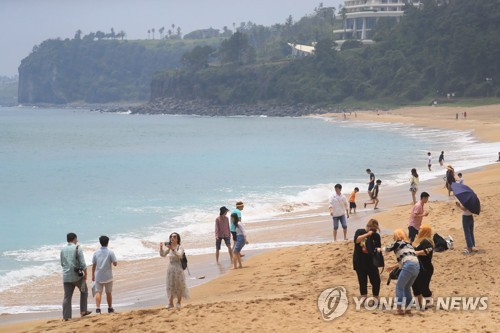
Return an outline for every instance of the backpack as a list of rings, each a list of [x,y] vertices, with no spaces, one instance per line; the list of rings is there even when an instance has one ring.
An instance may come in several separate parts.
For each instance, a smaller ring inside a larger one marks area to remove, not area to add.
[[[441,236],[439,234],[435,233],[433,237],[434,246],[434,250],[437,252],[439,252],[444,251],[448,249],[448,244],[445,239]]]
[[[188,261],[185,253],[184,251],[182,258],[181,259],[181,265],[183,270],[186,270],[188,265]]]

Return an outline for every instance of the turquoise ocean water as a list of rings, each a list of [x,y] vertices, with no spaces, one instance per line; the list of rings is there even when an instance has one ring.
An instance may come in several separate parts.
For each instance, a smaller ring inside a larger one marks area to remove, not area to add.
[[[456,171],[491,163],[498,149],[498,144],[477,143],[469,133],[428,129],[396,124],[331,121],[320,118],[214,117],[151,115],[134,115],[92,112],[80,109],[0,108],[0,292],[61,270],[57,258],[67,232],[75,231],[83,245],[96,243],[101,234],[109,235],[119,260],[147,259],[157,256],[155,244],[175,229],[194,247],[213,235],[213,221],[222,205],[232,208],[235,201],[245,200],[245,222],[251,223],[278,215],[285,204],[299,210],[324,204],[335,182],[344,184],[344,193],[349,193],[355,185],[365,191],[368,176],[364,169],[371,168],[386,186],[407,182],[409,170],[416,166],[424,179],[442,176],[443,170],[438,168],[432,173],[425,172],[427,150],[433,153],[435,166],[440,151],[445,150],[447,161],[452,161]],[[192,253],[205,253],[214,249],[201,247]],[[285,243],[264,246],[281,246]]]

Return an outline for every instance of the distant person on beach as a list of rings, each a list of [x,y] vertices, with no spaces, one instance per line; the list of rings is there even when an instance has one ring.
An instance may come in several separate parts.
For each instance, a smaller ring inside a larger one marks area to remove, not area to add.
[[[356,201],[356,195],[359,191],[359,188],[357,187],[355,187],[353,192],[352,192],[350,197],[349,200],[349,212],[351,215],[352,211],[353,209],[355,214],[356,212],[356,204],[355,199]]]
[[[241,255],[241,251],[244,246],[248,243],[246,231],[243,224],[239,219],[239,216],[235,213],[231,213],[231,220],[235,226],[237,235],[237,240],[233,252],[233,269],[242,268]]]
[[[431,170],[432,162],[431,152],[428,152],[427,154],[428,156],[428,160],[427,158],[428,164],[427,162],[428,169],[429,171],[433,171]]]
[[[443,166],[444,160],[445,162],[444,155],[444,151],[442,151],[438,159],[440,166]]]
[[[244,203],[241,201],[237,201],[235,206],[237,207],[231,212],[231,216],[233,214],[237,214],[239,220],[237,221],[242,221],[242,211],[244,208]],[[233,222],[233,218],[230,221],[230,230],[232,235],[233,241],[233,249],[232,247],[233,254],[236,244],[237,238],[237,234],[236,227]],[[244,256],[244,255],[240,253],[240,256]]]
[[[330,195],[329,200],[329,212],[333,219],[333,237],[335,242],[337,238],[337,231],[339,226],[339,222],[341,223],[343,230],[344,240],[347,240],[347,218],[349,218],[349,210],[347,202],[345,196],[341,194],[342,186],[341,184],[336,184],[334,187],[334,192]]]
[[[167,256],[169,259],[169,264],[167,269],[166,284],[166,289],[168,301],[167,309],[173,308],[174,297],[177,298],[176,308],[181,308],[181,302],[183,297],[188,299],[189,293],[185,279],[185,275],[181,264],[181,260],[184,254],[184,250],[181,244],[181,236],[175,232],[169,236],[169,241],[160,243],[160,248],[159,252],[161,257]]]
[[[373,264],[373,257],[376,251],[380,252],[381,248],[381,239],[378,233],[380,229],[378,221],[374,219],[370,219],[365,228],[356,230],[354,237],[353,267],[357,275],[359,285],[360,295],[366,299],[368,292],[367,288],[368,278],[372,287],[372,292],[374,297],[378,299],[381,281],[378,268]]]
[[[420,195],[420,200],[411,209],[408,227],[409,234],[409,239],[413,242],[415,238],[418,233],[422,223],[423,217],[428,216],[430,211],[425,211],[424,208],[425,203],[427,203],[430,196],[427,192],[422,192]]]
[[[456,113],[456,120],[458,120],[458,113]]]
[[[457,183],[464,184],[464,181],[463,174],[459,172],[457,175],[458,178]]]
[[[427,224],[423,224],[420,229],[417,237],[413,243],[413,246],[416,252],[420,265],[420,270],[416,280],[413,284],[412,287],[414,295],[418,300],[418,304],[421,310],[426,310],[424,299],[432,296],[432,292],[430,289],[430,284],[434,269],[432,262],[434,243],[432,237],[432,228]]]
[[[448,192],[448,196],[450,196],[452,191],[451,184],[455,182],[456,182],[453,166],[449,165],[448,164],[445,179],[446,177],[446,182],[445,187],[447,188]]]
[[[498,158],[497,162],[500,162],[500,152],[498,152]]]
[[[397,309],[395,313],[399,315],[409,314],[411,313],[410,306],[412,303],[413,297],[411,288],[418,276],[420,267],[415,250],[411,244],[405,232],[401,229],[395,229],[393,236],[394,243],[386,247],[385,250],[387,252],[394,251],[398,264],[391,267],[387,267],[389,271],[397,267],[401,269],[396,285],[396,299]]]
[[[409,180],[410,182],[410,186],[409,191],[411,192],[412,196],[413,204],[416,204],[416,194],[418,191],[419,180],[419,176],[415,168],[411,169],[411,176]]]
[[[229,209],[224,206],[220,208],[220,215],[216,218],[215,223],[216,252],[216,262],[219,263],[219,254],[221,247],[222,239],[224,241],[228,249],[229,254],[232,262],[232,257],[233,255],[230,242],[231,236],[230,228],[229,224],[229,220],[227,216]]]
[[[368,186],[368,195],[370,196],[375,184],[375,176],[371,169],[366,169],[366,171],[369,175],[370,179],[369,178],[369,182],[367,182]]]
[[[464,115],[464,119],[468,118],[467,117],[467,113],[465,110]]]
[[[464,254],[468,254],[478,251],[474,248],[476,247],[474,232],[474,218],[472,213],[457,201],[456,206],[462,210],[462,224],[467,247],[463,251]]]
[[[106,291],[106,296],[108,307],[108,313],[114,313],[114,309],[112,305],[112,295],[113,281],[112,266],[117,266],[117,260],[113,251],[108,249],[109,239],[107,236],[101,236],[99,240],[101,248],[93,254],[92,264],[92,281],[95,282],[95,288],[96,292],[95,296],[96,302],[96,313],[101,315],[101,309],[100,309],[102,293],[105,288]]]
[[[366,206],[370,204],[375,204],[374,209],[378,209],[378,205],[379,201],[378,197],[379,191],[379,187],[382,182],[379,178],[376,182],[376,184],[370,194],[371,200],[367,202],[364,203],[364,208],[366,208]]]
[[[63,272],[64,297],[63,304],[63,320],[67,321],[72,318],[72,297],[76,286],[80,291],[80,315],[83,317],[89,315],[92,311],[87,311],[88,289],[86,284],[87,274],[87,269],[83,252],[77,243],[78,243],[77,236],[75,233],[67,233],[67,245],[63,247],[60,253],[60,260]]]

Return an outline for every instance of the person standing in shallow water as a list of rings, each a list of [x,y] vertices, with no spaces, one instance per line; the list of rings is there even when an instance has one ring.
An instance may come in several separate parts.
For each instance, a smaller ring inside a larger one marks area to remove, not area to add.
[[[409,189],[412,195],[413,203],[414,204],[416,204],[417,200],[416,199],[416,193],[418,192],[419,178],[418,174],[415,168],[411,169],[411,176],[409,180],[410,182],[410,189]]]
[[[367,174],[369,174],[370,180],[369,178],[368,187],[368,194],[371,199],[371,194],[373,189],[375,185],[375,176],[371,169],[366,169]]]
[[[444,151],[442,151],[440,155],[438,160],[441,167],[442,166],[443,166],[445,160],[444,157]]]
[[[329,200],[329,212],[332,217],[333,221],[333,237],[335,242],[337,238],[337,231],[339,226],[339,222],[341,223],[343,230],[344,240],[347,240],[347,218],[349,218],[349,208],[345,196],[341,194],[342,184],[336,184],[334,188],[334,192],[330,195]]]
[[[231,216],[233,214],[237,214],[238,218],[238,221],[241,222],[242,220],[242,211],[244,208],[244,204],[242,201],[238,201],[235,206],[237,207],[231,212]],[[234,255],[234,250],[236,245],[237,239],[237,233],[236,226],[233,222],[233,218],[230,221],[230,230],[232,235],[233,241],[233,246],[232,250]],[[240,253],[240,256],[242,257],[245,255]]]
[[[216,218],[215,225],[216,250],[216,262],[219,263],[219,254],[221,247],[222,239],[224,241],[228,249],[229,254],[232,262],[232,257],[233,255],[230,242],[231,235],[230,230],[229,224],[229,220],[227,217],[227,213],[229,210],[224,206],[220,208],[220,215]]]
[[[428,170],[431,171],[432,171],[431,169],[432,165],[432,161],[431,152],[428,152],[427,155],[428,155],[427,162]]]

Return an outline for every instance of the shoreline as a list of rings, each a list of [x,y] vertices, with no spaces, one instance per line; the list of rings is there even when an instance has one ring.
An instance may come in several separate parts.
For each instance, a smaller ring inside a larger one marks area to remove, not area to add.
[[[323,237],[325,241],[318,244],[298,246],[282,249],[276,249],[269,251],[264,251],[264,255],[254,256],[248,260],[248,270],[245,269],[221,275],[210,281],[192,290],[192,299],[187,304],[186,308],[193,306],[205,307],[214,302],[216,303],[227,298],[222,296],[221,296],[216,292],[217,288],[213,286],[219,286],[224,281],[228,282],[230,277],[241,277],[250,274],[249,272],[259,268],[257,263],[268,260],[278,254],[302,250],[309,251],[309,247],[318,247],[324,250],[327,249],[335,251],[343,251],[348,249],[352,242],[339,242],[333,243],[327,240],[329,236],[331,240],[331,223],[326,222],[327,219],[323,216],[319,216],[322,220],[318,222],[311,222],[312,226],[309,231],[302,225],[300,232],[308,232],[314,235],[321,226],[324,230],[320,237]],[[391,216],[399,214],[403,217],[403,221],[399,220],[390,223],[382,222],[382,226],[384,230],[392,230],[395,226],[399,226],[407,221],[407,216],[401,213],[401,211],[408,210],[410,205],[394,201],[389,209],[384,209],[380,212],[374,215],[375,216],[380,219],[385,219],[385,216]],[[398,122],[404,120],[404,117],[409,117],[408,113],[413,111],[398,110],[394,110],[385,114],[383,113],[379,116],[374,113],[369,111],[363,113],[358,111],[358,116],[356,119],[359,121],[391,121]],[[442,189],[442,182],[438,179],[434,179],[421,185],[432,189],[431,198],[432,205],[440,207],[443,206],[449,206],[450,201]],[[475,131],[474,135],[483,141],[489,141],[498,142],[498,134],[495,135],[499,123],[498,118],[500,112],[496,112],[495,117],[492,117],[493,121],[489,120],[481,120],[485,123],[481,131]],[[498,170],[498,164],[483,167],[481,170],[468,170],[466,176],[466,183],[469,184],[469,178],[481,177],[481,174],[485,174],[495,178],[495,173],[490,170]],[[393,196],[397,197],[399,196],[401,200],[407,201],[411,201],[410,196],[405,185],[400,185],[402,191],[391,191]],[[362,212],[358,212],[359,216],[359,222],[354,221],[350,223],[348,220],[348,225],[354,224],[355,225],[362,226],[366,220],[366,216],[372,214],[359,214]],[[247,286],[248,288],[247,293],[244,293],[243,300],[255,300],[256,296],[252,294],[251,286]],[[384,204],[388,198],[386,196],[389,188],[383,189],[382,187],[381,192],[381,208],[384,208]],[[27,321],[22,321],[21,326],[26,325],[24,329],[34,329],[36,325],[35,322]],[[447,110],[446,115],[440,115],[444,118],[455,114],[456,110],[454,108],[446,107]],[[476,126],[478,121],[467,119],[467,126]],[[339,266],[343,269],[347,268],[349,260],[339,263]],[[0,319],[0,332],[3,332],[5,327],[2,316]],[[290,297],[289,292],[287,293],[282,290],[281,292],[282,298],[287,298],[295,299]],[[74,325],[83,325],[86,320],[75,320]],[[351,239],[356,227],[349,227],[349,234]],[[282,232],[279,221],[276,223],[278,232]],[[440,124],[438,120],[431,125],[439,128]],[[317,309],[312,310],[313,317],[317,317]],[[357,201],[360,202],[365,199],[365,196],[360,196]],[[8,325],[10,329],[17,329],[16,323],[14,326]],[[264,288],[262,285],[256,285],[257,290]],[[221,251],[221,259],[224,260],[224,250]],[[430,111],[435,113],[436,109],[433,106]],[[349,277],[352,280],[354,276],[351,271]],[[474,112],[470,112],[470,117],[474,118]],[[359,193],[366,195],[363,188]],[[93,299],[89,298],[89,305],[92,304]],[[60,325],[60,329],[63,330],[66,325]],[[323,209],[316,210],[319,212],[328,211]],[[444,128],[448,128],[445,126],[451,126],[451,124],[445,124]],[[233,299],[230,298],[230,302],[235,301],[233,294]],[[451,122],[447,119],[444,119],[443,122]],[[433,201],[436,197],[440,199],[435,202]],[[466,128],[466,130],[472,130],[475,128]],[[497,197],[498,201],[497,192],[492,193]],[[304,264],[303,259],[297,259]],[[336,114],[335,117],[339,117],[342,115]],[[55,290],[60,289],[58,284]],[[137,309],[131,312],[142,311]],[[348,195],[348,190],[343,194]],[[283,302],[283,300],[278,300],[278,303]],[[320,322],[318,327],[322,327],[321,322]],[[251,238],[255,236],[251,234],[251,230],[250,229]],[[310,308],[307,313],[311,314]],[[51,322],[45,324],[50,326]],[[401,194],[406,193],[406,197]],[[455,239],[456,243],[459,243],[457,239]],[[287,294],[289,296],[283,296],[283,294]],[[455,120],[453,117],[452,125]],[[416,124],[420,126],[425,126],[420,124]],[[388,235],[383,238],[387,239]],[[163,279],[164,275],[160,274]],[[361,207],[360,203],[357,207]],[[469,114],[469,109],[466,110]],[[451,228],[450,230],[455,229],[457,228]],[[423,108],[419,110],[426,109],[427,108]],[[247,263],[246,259],[244,265]],[[201,296],[196,298],[195,296]],[[152,305],[153,307],[158,305]],[[147,308],[150,309],[149,305]],[[296,277],[293,273],[292,275]]]

